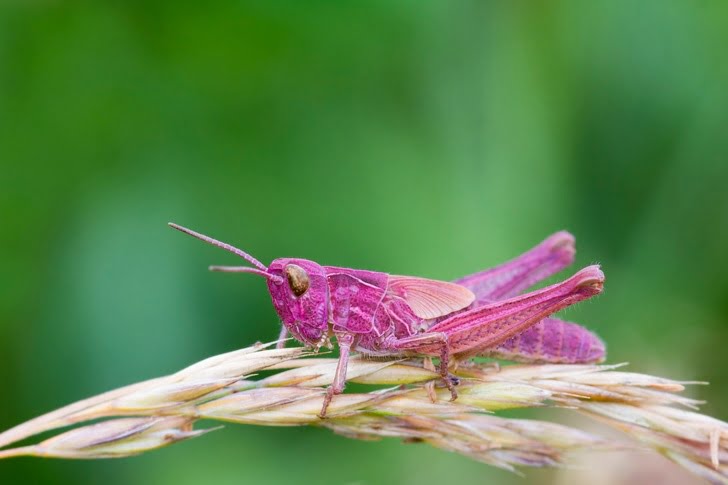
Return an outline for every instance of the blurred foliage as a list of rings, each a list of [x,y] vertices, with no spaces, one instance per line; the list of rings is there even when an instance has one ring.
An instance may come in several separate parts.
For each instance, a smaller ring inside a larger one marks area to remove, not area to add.
[[[164,225],[169,219],[238,245],[265,262],[280,256],[308,257],[322,263],[449,279],[507,260],[562,227],[578,236],[578,266],[600,261],[608,277],[606,294],[567,312],[567,318],[587,324],[608,342],[611,362],[630,361],[632,369],[713,382],[693,393],[710,401],[705,410],[726,420],[728,368],[724,346],[728,336],[728,57],[728,4],[719,1],[499,2],[373,2],[353,5],[330,2],[66,2],[14,0],[0,6],[0,262],[3,277],[0,283],[0,425],[2,429],[84,396],[173,370],[207,356],[278,336],[279,325],[262,282],[254,276],[209,274],[207,264],[235,262],[234,257],[174,232]],[[107,483],[297,482],[338,483],[479,483],[520,479],[465,459],[415,445],[355,442],[312,429],[231,428],[140,458],[89,463],[23,459],[0,463],[0,482]],[[527,471],[532,480],[552,481],[550,472]]]

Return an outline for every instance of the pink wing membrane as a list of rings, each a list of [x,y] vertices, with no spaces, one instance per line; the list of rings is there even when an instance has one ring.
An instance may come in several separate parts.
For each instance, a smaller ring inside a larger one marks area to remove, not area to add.
[[[404,276],[389,276],[389,291],[405,300],[417,317],[425,319],[434,319],[464,309],[474,302],[475,296],[470,290],[458,284],[421,278]]]

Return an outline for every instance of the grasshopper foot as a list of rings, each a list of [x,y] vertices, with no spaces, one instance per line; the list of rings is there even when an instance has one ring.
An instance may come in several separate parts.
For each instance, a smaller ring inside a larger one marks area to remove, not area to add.
[[[446,386],[450,392],[451,396],[450,400],[451,402],[457,400],[458,394],[455,388],[456,385],[459,385],[460,381],[457,377],[451,375],[447,375],[449,376],[443,378]]]
[[[325,419],[327,410],[331,402],[334,395],[334,389],[332,385],[331,387],[327,388],[327,391],[323,401],[322,408],[318,416],[321,419]]]

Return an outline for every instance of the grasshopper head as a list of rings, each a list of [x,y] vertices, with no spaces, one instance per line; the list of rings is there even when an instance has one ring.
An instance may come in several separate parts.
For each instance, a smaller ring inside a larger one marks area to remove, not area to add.
[[[287,258],[281,258],[273,261],[267,271],[274,277],[268,279],[268,286],[275,308],[283,323],[295,338],[308,345],[319,346],[325,341],[328,324],[328,285],[324,268],[315,262],[303,259]]]
[[[255,267],[239,266],[234,267],[220,266],[210,266],[211,271],[242,272],[257,274],[265,277],[275,308],[283,323],[293,336],[305,344],[319,347],[326,340],[328,323],[328,286],[324,268],[313,261],[303,259],[283,258],[274,260],[268,268],[246,252],[232,246],[173,223],[168,223],[172,227],[212,245],[222,248],[239,256],[251,263]]]

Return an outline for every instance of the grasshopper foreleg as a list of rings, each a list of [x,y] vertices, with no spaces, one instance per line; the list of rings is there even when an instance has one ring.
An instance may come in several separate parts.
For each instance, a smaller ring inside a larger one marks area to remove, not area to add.
[[[285,325],[283,325],[280,332],[277,343],[276,344],[276,349],[281,349],[285,347],[286,342],[285,340],[288,336],[288,330]]]

